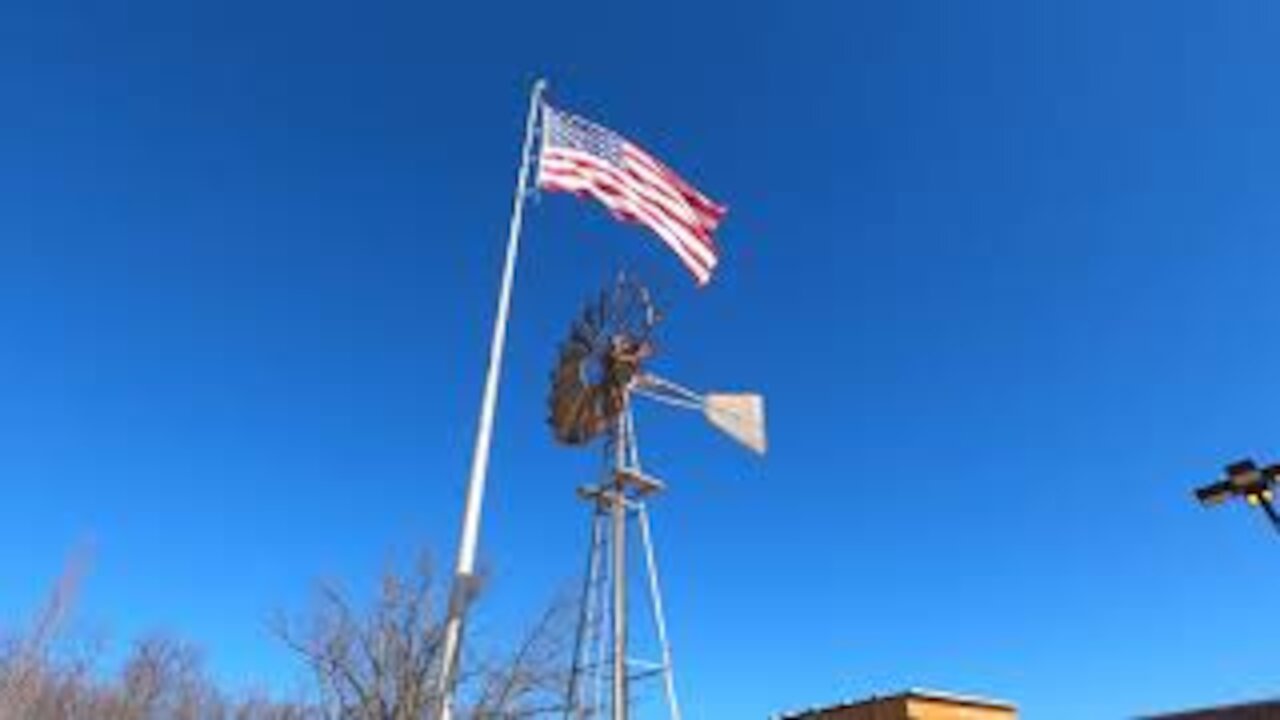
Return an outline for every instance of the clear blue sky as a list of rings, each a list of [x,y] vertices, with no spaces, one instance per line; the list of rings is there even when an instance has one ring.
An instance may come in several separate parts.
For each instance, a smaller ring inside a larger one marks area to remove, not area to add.
[[[664,370],[693,386],[757,387],[770,396],[773,454],[757,463],[689,417],[647,411],[641,419],[650,465],[674,486],[655,511],[681,688],[690,718],[759,718],[781,709],[919,685],[1010,697],[1034,720],[1080,720],[1276,693],[1276,541],[1244,507],[1202,513],[1187,492],[1240,454],[1279,455],[1275,271],[1280,227],[1280,9],[1272,2],[676,3],[42,2],[0,7],[0,488],[0,618],[15,620],[35,607],[72,546],[87,536],[97,548],[79,616],[120,641],[148,628],[167,628],[204,644],[217,675],[233,685],[295,683],[295,668],[263,628],[273,610],[303,606],[313,577],[334,577],[362,590],[387,561],[426,545],[448,566],[454,547],[528,86],[537,72],[552,79],[552,98],[640,141],[732,208],[721,235],[726,256],[715,284],[699,292],[656,240],[569,196],[546,196],[528,212],[482,546],[497,581],[475,624],[480,643],[497,639],[569,586],[582,564],[585,522],[571,492],[597,465],[594,456],[554,446],[545,428],[543,397],[556,342],[581,299],[619,267],[636,267],[666,300]]]

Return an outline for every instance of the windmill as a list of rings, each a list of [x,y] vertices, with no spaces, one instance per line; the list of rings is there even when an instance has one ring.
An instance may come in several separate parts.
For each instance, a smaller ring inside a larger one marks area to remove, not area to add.
[[[646,366],[657,350],[652,335],[661,317],[646,287],[624,275],[585,307],[560,346],[549,398],[551,428],[557,441],[572,446],[588,446],[602,439],[610,471],[600,483],[577,490],[591,510],[590,542],[565,709],[566,720],[601,717],[606,684],[610,686],[612,720],[628,720],[631,702],[630,682],[660,676],[671,720],[680,718],[646,499],[666,488],[662,481],[643,472],[631,404],[636,396],[702,414],[709,423],[759,455],[766,451],[763,397],[745,393],[699,393],[652,373]],[[628,657],[628,612],[627,553],[628,525],[633,520],[639,529],[654,627],[661,658],[654,662]]]
[[[1265,513],[1276,531],[1280,533],[1280,516],[1273,504],[1275,488],[1280,478],[1280,464],[1273,464],[1260,468],[1252,459],[1244,459],[1227,466],[1223,478],[1194,490],[1195,496],[1204,507],[1211,507],[1235,498],[1242,498],[1251,506],[1258,507]]]

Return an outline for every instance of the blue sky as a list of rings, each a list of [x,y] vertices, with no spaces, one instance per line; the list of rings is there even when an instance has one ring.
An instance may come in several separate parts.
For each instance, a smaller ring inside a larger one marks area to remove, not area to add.
[[[205,645],[216,674],[232,686],[297,684],[296,668],[264,629],[274,610],[304,607],[313,578],[332,577],[362,591],[385,564],[428,546],[446,569],[453,554],[528,86],[542,72],[556,101],[632,136],[728,205],[721,276],[700,292],[656,240],[569,196],[545,196],[528,211],[481,551],[496,580],[474,626],[479,644],[496,641],[574,583],[587,528],[571,489],[592,476],[596,457],[554,446],[544,425],[545,383],[557,340],[582,299],[622,266],[638,270],[668,307],[661,369],[695,387],[759,388],[770,397],[772,455],[757,463],[689,417],[647,410],[640,419],[649,465],[673,486],[654,510],[682,696],[690,718],[738,718],[917,685],[1010,697],[1033,719],[1098,718],[1274,694],[1274,537],[1244,507],[1202,513],[1187,492],[1238,455],[1278,456],[1275,297],[1266,280],[1280,261],[1279,10],[1273,3],[597,3],[49,2],[0,7],[0,384],[0,617],[14,622],[36,607],[72,547],[88,538],[96,549],[78,620],[122,641],[152,627],[172,630]]]

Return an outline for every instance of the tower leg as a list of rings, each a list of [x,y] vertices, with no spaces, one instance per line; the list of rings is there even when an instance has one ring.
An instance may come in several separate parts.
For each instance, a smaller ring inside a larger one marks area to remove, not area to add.
[[[592,702],[589,718],[604,718],[606,703],[606,677],[610,669],[609,664],[606,660],[610,635],[608,627],[612,611],[610,601],[612,590],[612,562],[610,533],[605,532],[607,518],[602,514],[600,518],[601,535],[600,560],[605,572],[593,591],[597,610],[592,627],[595,647],[591,666],[594,670]]]
[[[591,530],[587,566],[580,603],[578,624],[576,632],[564,716],[565,720],[584,720],[588,712],[582,697],[583,693],[582,687],[584,674],[590,670],[590,655],[593,649],[593,634],[601,608],[597,607],[597,599],[603,547],[603,519],[597,500],[591,515]]]
[[[613,699],[613,720],[627,720],[629,712],[627,657],[627,639],[626,546],[627,500],[622,482],[615,482],[611,503],[613,530]]]
[[[1273,527],[1278,532],[1280,532],[1280,516],[1270,500],[1263,498],[1260,504],[1265,512]]]
[[[646,503],[638,502],[636,512],[644,549],[649,586],[650,600],[660,647],[663,679],[671,720],[681,720],[681,716],[675,686],[671,651],[667,635],[655,552],[653,547]]]
[[[628,465],[633,453],[633,441],[629,398],[624,397],[622,410],[616,421],[613,434],[614,470],[612,481],[611,505],[613,529],[612,547],[613,559],[612,567],[613,581],[613,716],[613,720],[627,720],[629,715],[629,699],[627,656],[627,631],[628,625],[626,531],[628,516],[628,495],[622,472]]]

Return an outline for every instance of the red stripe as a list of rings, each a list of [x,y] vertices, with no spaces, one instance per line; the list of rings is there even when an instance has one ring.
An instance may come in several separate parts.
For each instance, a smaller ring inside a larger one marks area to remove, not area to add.
[[[633,209],[640,214],[642,222],[664,237],[680,244],[686,250],[696,257],[698,263],[710,268],[717,264],[716,255],[698,242],[688,231],[688,226],[671,222],[669,217],[650,202],[618,187],[615,180],[592,170],[584,170],[576,166],[571,169],[560,170],[544,165],[548,177],[540,177],[540,182],[544,180],[577,180],[589,185],[590,189],[598,191],[596,197],[612,208],[622,207]],[[706,258],[698,253],[705,253]]]
[[[646,161],[642,154],[638,154],[635,149],[628,146],[623,150],[624,162],[627,166],[638,165],[655,179],[639,175],[639,179],[663,194],[673,202],[685,206],[690,205],[679,188],[668,180],[658,168],[654,167],[651,163]],[[690,207],[691,213],[694,208]]]
[[[635,171],[621,169],[583,153],[568,154],[559,152],[547,152],[544,161],[567,164],[576,167],[586,167],[593,171],[606,172],[616,182],[638,193],[647,201],[659,206],[664,216],[686,228],[695,235],[708,251],[714,254],[716,249],[707,229],[695,211],[682,200],[673,202],[667,194],[656,197],[652,191],[653,185],[643,178],[636,176]]]
[[[710,276],[711,268],[702,264],[698,259],[689,254],[686,241],[682,243],[681,233],[651,215],[652,209],[618,192],[616,188],[609,188],[601,178],[574,171],[559,172],[544,167],[539,174],[539,185],[547,189],[567,191],[579,195],[585,192],[593,196],[603,204],[617,217],[644,225],[655,231],[662,240],[671,248],[694,275],[700,285],[705,284]]]
[[[584,192],[596,196],[609,209],[612,215],[621,220],[647,226],[648,224],[631,213],[627,210],[613,207],[596,193],[597,188],[592,186],[585,190],[572,185],[563,185],[560,181],[548,179],[541,183],[543,189],[565,191],[581,196]],[[672,250],[691,273],[700,286],[705,285],[710,277],[710,270],[699,265],[695,260],[678,250],[669,239],[658,233],[659,238]]]
[[[577,153],[567,157],[563,153],[549,153],[540,166],[542,171],[569,174],[575,171],[584,171],[596,174],[585,176],[588,181],[611,183],[605,190],[615,195],[627,191],[635,193],[638,201],[643,203],[657,219],[683,238],[691,236],[711,258],[699,258],[708,264],[715,264],[716,249],[710,241],[703,226],[677,216],[645,194],[642,190],[647,184],[638,187],[631,172],[622,172],[611,164],[585,154]],[[568,164],[571,169],[559,170],[554,166],[559,163]]]
[[[708,230],[714,230],[724,213],[724,209],[712,202],[667,167],[639,148],[631,146],[627,154],[632,161],[642,164],[652,173],[662,179],[669,191],[681,198],[682,202],[690,206],[699,216],[701,221],[707,226]]]
[[[631,151],[633,155],[647,164],[674,186],[682,196],[686,198],[694,207],[700,210],[704,218],[709,224],[711,230],[715,227],[727,212],[726,208],[712,201],[664,164],[638,146],[628,142],[625,148]]]

